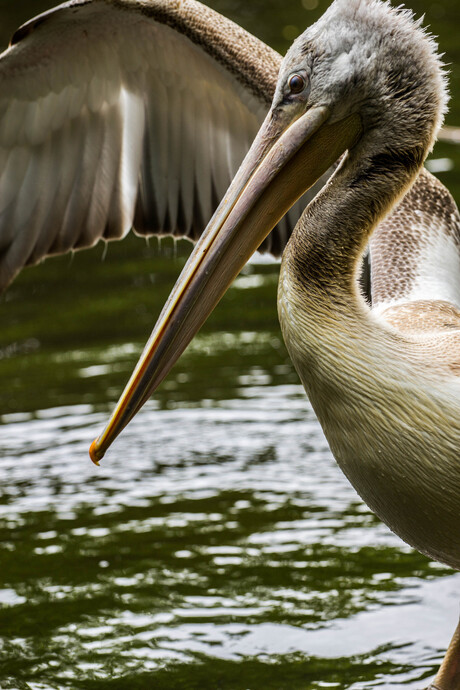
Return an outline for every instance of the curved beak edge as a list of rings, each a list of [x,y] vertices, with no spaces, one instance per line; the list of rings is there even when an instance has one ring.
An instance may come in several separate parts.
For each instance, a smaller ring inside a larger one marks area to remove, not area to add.
[[[353,115],[336,123],[328,124],[329,112],[325,106],[312,108],[288,126],[270,112],[230,187],[187,262],[162,312],[134,371],[104,431],[91,445],[90,458],[97,465],[113,441],[134,416],[162,381],[248,260],[272,229],[303,193],[348,149],[356,143],[361,133],[361,122],[359,116]]]

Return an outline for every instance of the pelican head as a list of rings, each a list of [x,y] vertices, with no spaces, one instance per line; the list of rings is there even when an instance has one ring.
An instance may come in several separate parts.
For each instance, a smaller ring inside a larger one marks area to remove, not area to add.
[[[305,31],[293,44],[284,58],[272,107],[272,113],[282,112],[284,117],[293,120],[308,109],[324,106],[329,111],[328,123],[337,122],[355,114],[360,118],[362,126],[362,144],[367,145],[367,138],[371,136],[374,149],[421,147],[430,151],[447,107],[447,92],[440,59],[435,42],[424,30],[409,10],[395,9],[389,3],[378,0],[336,0],[319,20]],[[300,74],[306,84],[302,93],[293,94],[289,82],[295,74]]]
[[[433,143],[445,110],[447,98],[441,62],[434,42],[406,10],[392,8],[389,3],[379,0],[335,0],[319,21],[308,29],[296,40],[283,61],[272,106],[245,160],[184,269],[161,315],[139,362],[105,431],[92,445],[91,458],[98,461],[115,437],[136,413],[166,375],[248,259],[279,220],[298,198],[345,152],[340,169],[354,168],[353,180],[365,185],[372,171],[384,166],[394,180],[387,199],[382,201],[380,216],[411,183]]]

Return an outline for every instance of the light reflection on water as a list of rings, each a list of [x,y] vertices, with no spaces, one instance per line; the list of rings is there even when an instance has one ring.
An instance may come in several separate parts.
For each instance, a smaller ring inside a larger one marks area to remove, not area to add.
[[[12,670],[5,678],[28,679],[30,688],[112,687],[109,678],[128,678],[124,687],[135,687],[134,679],[151,678],[143,687],[216,687],[215,678],[225,671],[228,688],[252,687],[421,688],[421,677],[433,672],[455,623],[460,576],[429,562],[406,547],[367,511],[336,467],[320,429],[299,384],[273,386],[268,372],[259,368],[240,382],[240,397],[162,410],[153,402],[133,421],[99,470],[86,459],[87,447],[107,417],[85,405],[43,410],[28,418],[0,426],[2,504],[0,508],[5,568],[0,591],[0,625],[6,632],[3,653]],[[248,685],[251,669],[238,674],[248,663],[257,665],[257,680]],[[208,681],[191,681],[202,666],[206,667]],[[284,687],[282,677],[291,668],[292,682]]]

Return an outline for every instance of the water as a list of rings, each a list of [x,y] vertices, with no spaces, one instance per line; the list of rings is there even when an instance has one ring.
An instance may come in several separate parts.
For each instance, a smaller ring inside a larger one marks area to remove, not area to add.
[[[457,621],[460,576],[416,553],[400,541],[368,511],[337,468],[284,349],[276,317],[277,264],[251,264],[156,395],[120,437],[99,470],[88,461],[87,447],[103,426],[182,264],[189,247],[131,239],[108,248],[55,260],[24,272],[0,301],[0,415],[0,687],[39,690],[70,688],[111,689],[127,688],[240,690],[342,688],[361,690],[376,687],[421,690],[434,673]],[[299,1],[286,8],[272,0],[261,18],[255,5],[225,1],[214,5],[283,50],[291,33],[324,8],[324,1],[308,13]],[[456,84],[455,3],[420,4],[452,61],[452,83]],[[20,22],[46,6],[41,3],[0,3],[3,38]],[[435,149],[433,159],[453,161],[454,166],[438,163],[441,178],[455,191],[459,183],[457,151],[446,144]],[[460,123],[456,99],[450,121]]]

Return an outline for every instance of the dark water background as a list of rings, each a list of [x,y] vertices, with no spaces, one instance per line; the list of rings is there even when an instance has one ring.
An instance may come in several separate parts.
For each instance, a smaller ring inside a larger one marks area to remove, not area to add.
[[[277,264],[253,264],[245,271],[155,397],[126,430],[99,470],[89,463],[86,448],[103,427],[182,264],[189,247],[132,238],[118,245],[52,261],[23,273],[0,302],[0,687],[39,690],[70,688],[113,690],[135,688],[253,690],[405,688],[420,690],[435,671],[455,625],[460,597],[460,576],[410,550],[370,513],[338,470],[285,351],[276,317]],[[283,52],[292,38],[326,8],[327,0],[263,0],[216,0],[213,5]],[[451,67],[452,105],[449,123],[460,125],[458,3],[413,0],[412,6],[431,26]],[[0,45],[26,19],[48,7],[49,3],[0,0]],[[442,179],[460,200],[460,151],[447,144],[437,146],[432,159]]]

